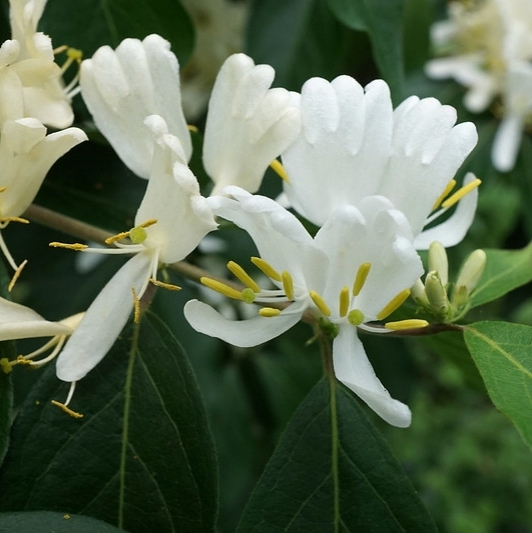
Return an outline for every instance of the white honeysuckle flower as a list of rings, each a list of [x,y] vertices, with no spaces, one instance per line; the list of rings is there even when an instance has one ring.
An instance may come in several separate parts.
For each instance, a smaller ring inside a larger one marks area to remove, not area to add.
[[[11,372],[13,366],[20,364],[35,366],[40,366],[52,360],[59,352],[67,339],[73,332],[81,320],[82,313],[74,315],[63,320],[55,322],[47,320],[30,308],[5,299],[0,297],[0,341],[16,340],[33,338],[50,337],[52,338],[38,349],[29,354],[19,356],[14,360],[10,361],[6,358],[0,359],[0,369],[6,373]],[[35,361],[35,357],[48,353],[43,359]]]
[[[444,224],[428,230],[433,241],[437,240],[446,246],[451,246],[461,241],[470,225],[476,209],[478,181],[471,175],[465,179],[465,187],[452,200],[442,201],[449,192],[448,187],[460,166],[476,144],[478,138],[475,126],[469,122],[456,125],[456,110],[432,98],[408,97],[394,111],[388,86],[383,80],[373,81],[364,88],[350,76],[340,76],[331,82],[318,78],[312,78],[304,84],[301,96],[301,110],[302,130],[298,138],[281,156],[288,178],[284,183],[284,191],[289,202],[299,213],[318,226],[322,226],[336,208],[343,205],[356,205],[367,195],[381,195],[389,199],[397,210],[403,211],[410,224],[417,248],[422,249],[430,245],[423,228],[463,196],[455,212]]]
[[[87,139],[85,133],[77,128],[70,128],[47,135],[47,130],[40,121],[34,118],[23,118],[18,120],[10,120],[3,123],[0,133],[0,230],[6,227],[12,221],[27,222],[20,218],[34,199],[48,171],[57,160],[72,148]],[[0,231],[0,247],[14,271],[19,268],[11,256],[4,242]]]
[[[159,263],[167,264],[181,260],[192,251],[206,234],[215,229],[217,225],[205,198],[200,195],[197,180],[187,166],[185,154],[178,138],[169,133],[163,119],[157,115],[146,118],[146,124],[152,132],[156,144],[151,173],[144,197],[136,215],[134,229],[110,238],[107,242],[118,247],[112,249],[90,248],[85,245],[64,245],[60,243],[50,244],[86,252],[116,254],[134,254],[104,287],[87,311],[83,319],[59,356],[57,363],[57,377],[68,382],[75,382],[82,378],[101,361],[115,341],[134,308],[138,312],[138,302],[150,282],[171,289],[179,288],[156,280]],[[131,240],[130,244],[119,242],[127,236]]]
[[[509,171],[514,167],[517,154],[521,141],[522,135],[526,120],[532,115],[532,64],[528,62],[516,61],[511,64],[505,81],[504,100],[505,112],[494,139],[492,150],[492,161],[496,169],[504,172]]]
[[[136,174],[143,178],[149,178],[153,153],[153,139],[144,125],[145,118],[150,115],[159,115],[163,117],[168,127],[168,131],[180,139],[188,161],[192,152],[192,145],[189,131],[182,111],[178,60],[170,50],[170,43],[158,35],[151,34],[142,41],[135,39],[126,39],[114,50],[108,46],[103,46],[97,50],[91,59],[87,59],[82,62],[80,76],[80,85],[83,98],[98,128],[108,140],[124,163]]]
[[[254,346],[272,339],[295,325],[306,313],[312,315],[333,337],[333,360],[336,377],[353,391],[387,422],[403,428],[410,424],[411,414],[407,406],[392,398],[376,376],[357,336],[357,328],[384,331],[406,327],[424,327],[428,323],[418,320],[389,323],[379,329],[366,323],[383,320],[407,298],[409,290],[424,269],[413,245],[410,226],[404,215],[382,196],[367,196],[357,206],[345,205],[337,208],[313,238],[295,216],[271,199],[252,195],[237,187],[228,187],[224,192],[232,197],[212,197],[207,200],[217,215],[234,223],[249,233],[261,255],[250,260],[274,283],[275,289],[264,289],[236,263],[228,262],[228,268],[247,287],[241,292],[214,280],[202,278],[203,284],[237,300],[264,305],[253,318],[237,321],[229,320],[209,305],[197,300],[188,301],[183,312],[194,329],[240,347]]]
[[[297,105],[298,95],[281,88],[270,88],[275,75],[274,69],[268,65],[255,65],[252,59],[244,54],[234,54],[225,61],[217,77],[209,103],[203,150],[203,162],[206,171],[215,184],[212,194],[218,194],[225,186],[236,185],[252,193],[259,189],[264,173],[272,161],[296,139],[300,129],[300,115]]]
[[[13,119],[25,117],[32,117],[51,127],[62,129],[71,125],[74,119],[69,92],[69,88],[65,88],[62,79],[62,74],[72,61],[68,61],[62,69],[54,60],[54,51],[50,37],[41,32],[37,32],[37,25],[47,1],[41,0],[10,0],[10,17],[12,32],[12,39],[3,43],[0,49],[0,70],[8,69],[15,73],[20,81],[24,105],[22,114],[7,117]],[[0,115],[0,121],[6,118]]]

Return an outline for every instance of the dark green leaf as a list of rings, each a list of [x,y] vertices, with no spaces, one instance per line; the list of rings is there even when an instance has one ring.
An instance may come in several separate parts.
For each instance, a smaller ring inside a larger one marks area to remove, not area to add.
[[[296,412],[249,501],[239,527],[239,532],[305,531],[309,533],[346,532],[390,532],[394,531],[425,532],[436,531],[433,523],[382,437],[371,424],[350,392],[339,386],[333,386],[334,401],[330,402],[331,396],[328,382],[324,379],[318,383]]]
[[[59,513],[43,511],[35,512],[0,513],[0,531],[4,532],[21,533],[51,532],[56,533],[114,533],[122,531],[113,526],[89,517]]]
[[[532,281],[532,243],[521,250],[486,250],[487,258],[486,266],[482,276],[471,298],[471,306],[475,307],[499,298],[512,290]]]
[[[71,407],[85,414],[82,420],[72,419],[50,403],[51,399],[63,400],[68,387],[55,378],[54,368],[50,368],[28,398],[15,422],[12,433],[12,445],[1,474],[2,497],[0,506],[3,511],[49,510],[90,515],[133,532],[174,531],[187,532],[212,531],[216,515],[216,462],[203,406],[186,356],[169,330],[156,316],[147,313],[138,328],[128,327],[103,362],[78,384]]]
[[[179,58],[181,62],[185,62],[192,52],[193,42],[193,28],[190,18],[178,0],[76,0],[75,4],[68,0],[56,0],[47,4],[39,28],[50,35],[55,47],[62,44],[81,49],[86,57],[90,57],[98,47],[106,44],[115,47],[125,38],[132,37],[141,39],[152,33],[158,33],[171,42],[173,51]]]
[[[403,57],[403,44],[402,27],[404,0],[328,0],[329,6],[339,20],[351,28],[368,32],[373,48],[374,57],[383,77],[389,84],[396,103],[402,99],[404,82]]]
[[[464,331],[465,341],[478,367],[486,385],[489,394],[495,406],[512,420],[529,446],[532,446],[532,327],[504,322],[480,322],[467,326]]]
[[[360,47],[354,46],[352,33],[336,21],[325,4],[325,0],[264,0],[252,3],[247,35],[247,53],[258,63],[266,63],[272,65],[276,71],[275,84],[294,90],[299,91],[304,81],[313,76],[320,76],[330,79],[354,67],[356,60],[348,59],[356,47],[359,53],[357,59],[361,60]]]

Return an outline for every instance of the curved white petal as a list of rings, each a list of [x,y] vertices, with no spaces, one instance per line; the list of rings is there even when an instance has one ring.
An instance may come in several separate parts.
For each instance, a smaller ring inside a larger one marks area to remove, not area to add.
[[[80,84],[84,100],[98,128],[104,134],[125,164],[140,177],[148,178],[150,172],[153,153],[153,140],[143,123],[147,116],[156,114],[164,117],[170,132],[179,138],[184,148],[187,158],[191,155],[192,149],[190,136],[181,106],[179,67],[177,59],[170,49],[170,44],[159,35],[150,35],[142,41],[135,39],[126,39],[113,51],[108,45],[98,49],[91,59],[83,61],[81,68]]]
[[[357,335],[355,327],[348,325],[342,325],[338,335],[333,342],[333,358],[335,377],[356,394],[373,410],[382,418],[391,425],[404,428],[411,424],[411,412],[408,406],[397,400],[393,399],[377,377],[368,359],[363,346]]]
[[[440,224],[424,231],[417,236],[414,241],[414,246],[419,250],[427,250],[433,241],[438,241],[445,247],[450,247],[455,245],[462,241],[473,221],[477,205],[478,197],[478,187],[474,189],[458,202],[454,212],[449,218]],[[473,173],[467,173],[464,179],[463,186],[477,179]]]
[[[167,263],[179,261],[193,251],[206,234],[216,229],[217,224],[205,198],[201,196],[197,180],[186,164],[185,156],[178,138],[167,132],[166,124],[160,116],[149,116],[145,123],[152,131],[154,147],[153,163],[146,191],[135,218],[135,223],[139,225],[151,219],[156,219],[157,223],[147,229],[147,239],[143,242],[147,247],[159,248],[161,261]]]
[[[0,341],[42,337],[46,336],[67,335],[71,334],[73,329],[64,323],[47,321],[40,315],[28,307],[0,298]]]
[[[508,172],[514,167],[522,136],[524,121],[524,117],[517,115],[508,115],[501,122],[494,138],[491,155],[493,164],[496,169],[502,172]]]
[[[184,314],[188,322],[195,330],[208,336],[215,337],[235,346],[242,347],[251,347],[268,341],[287,331],[300,320],[306,305],[296,303],[292,304],[279,315],[275,317],[265,317],[259,316],[249,319],[237,321],[227,319],[209,305],[197,300],[191,300],[184,305]]]
[[[134,256],[115,274],[98,295],[89,308],[57,359],[56,372],[58,378],[64,381],[71,382],[80,380],[103,359],[116,340],[131,313],[134,304],[132,287],[139,295],[151,272],[152,255],[145,252]]]
[[[267,65],[255,65],[252,59],[244,54],[234,54],[227,59],[218,74],[210,99],[203,146],[203,161],[205,169],[215,184],[213,194],[218,194],[222,188],[228,185],[237,185],[251,192],[255,192],[259,187],[267,167],[296,137],[300,128],[300,116],[292,95],[284,89],[278,88],[270,89],[274,76],[274,69]]]

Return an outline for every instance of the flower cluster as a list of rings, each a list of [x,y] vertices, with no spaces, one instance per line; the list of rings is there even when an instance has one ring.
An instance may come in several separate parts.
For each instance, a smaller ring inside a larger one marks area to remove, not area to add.
[[[135,217],[134,227],[107,239],[108,248],[95,248],[83,243],[49,243],[84,253],[132,255],[108,282],[84,314],[60,323],[48,322],[30,310],[0,301],[0,315],[14,313],[5,323],[5,337],[53,336],[41,351],[53,348],[46,361],[57,355],[57,377],[72,385],[63,409],[77,416],[68,406],[76,383],[97,365],[112,346],[132,312],[138,321],[141,300],[150,284],[172,290],[180,287],[158,280],[159,267],[183,260],[222,219],[248,232],[259,254],[249,259],[264,282],[231,260],[227,266],[238,282],[238,286],[203,276],[202,284],[249,307],[253,316],[242,321],[230,321],[213,307],[195,299],[184,307],[186,319],[196,330],[238,346],[249,347],[271,340],[303,319],[313,323],[317,334],[333,344],[332,362],[336,377],[390,424],[406,428],[412,417],[408,406],[391,397],[374,372],[358,335],[359,331],[382,333],[427,327],[428,321],[418,319],[396,320],[389,318],[406,300],[424,272],[418,250],[428,249],[434,240],[446,247],[460,243],[473,221],[480,181],[469,173],[457,191],[454,176],[478,140],[473,123],[456,124],[456,111],[433,98],[409,97],[394,110],[388,85],[379,79],[364,87],[347,75],[329,82],[320,78],[309,79],[299,93],[272,87],[275,72],[269,65],[256,65],[246,54],[233,54],[222,64],[210,97],[203,140],[203,166],[213,182],[209,197],[202,196],[197,179],[188,165],[192,152],[191,130],[182,111],[178,61],[163,38],[153,34],[142,40],[126,39],[114,50],[105,45],[80,65],[80,91],[95,123],[124,162],[138,176],[147,180],[146,190]],[[74,127],[47,136],[41,120],[60,128],[72,122],[67,89],[61,85],[61,70],[53,61],[49,38],[34,32],[45,2],[12,1],[13,40],[1,47],[0,85],[10,88],[10,102],[0,102],[2,168],[9,167],[0,198],[0,219],[4,225],[20,216],[34,197],[47,170],[59,156],[86,136]],[[283,193],[276,200],[256,194],[269,165],[283,178]],[[32,80],[23,76],[29,69],[19,64],[36,58]],[[37,353],[18,357],[17,363],[29,362]],[[14,362],[2,361],[2,368],[8,372]],[[0,241],[11,266],[18,268]],[[40,114],[27,116],[37,107]]]
[[[427,75],[434,78],[453,78],[468,89],[463,100],[466,108],[473,112],[482,112],[495,101],[499,104],[495,111],[503,117],[492,147],[492,162],[499,171],[508,171],[513,168],[520,143],[521,133],[532,115],[532,5],[527,0],[476,0],[472,2],[453,0],[449,5],[449,19],[435,24],[432,29],[432,39],[438,53],[444,56],[430,61],[426,66]]]

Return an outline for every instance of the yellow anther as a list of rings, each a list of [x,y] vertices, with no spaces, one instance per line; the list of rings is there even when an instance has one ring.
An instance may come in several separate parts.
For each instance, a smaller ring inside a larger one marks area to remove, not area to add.
[[[285,170],[283,165],[276,159],[270,163],[270,167],[276,172],[281,179],[287,183],[289,183],[289,178]]]
[[[26,365],[30,366],[34,364],[31,360],[27,358],[22,355],[18,355],[16,359],[16,363],[22,365]]]
[[[251,288],[247,287],[241,292],[241,298],[244,303],[250,304],[254,302],[255,300],[256,294]]]
[[[401,306],[404,302],[410,295],[410,289],[405,289],[397,294],[376,316],[377,320],[382,320],[388,316]]]
[[[17,222],[25,224],[29,224],[29,220],[19,217],[13,216],[9,216],[11,217],[2,217],[0,220],[2,223],[7,225],[10,222]]]
[[[147,228],[157,223],[159,221],[156,219],[150,219],[140,224],[138,225],[143,228]]]
[[[251,257],[251,262],[260,270],[267,276],[271,279],[278,282],[282,281],[282,276],[267,262],[263,259],[259,257]]]
[[[67,57],[72,60],[77,61],[81,61],[83,56],[83,52],[80,50],[75,48],[69,47],[66,52]]]
[[[407,319],[405,320],[385,323],[385,327],[386,329],[398,331],[399,330],[416,329],[428,327],[429,323],[425,320],[419,319]]]
[[[477,178],[461,188],[442,203],[442,208],[449,208],[460,200],[470,192],[476,188],[482,183],[480,179]]]
[[[352,291],[354,296],[358,296],[362,289],[366,281],[370,271],[371,267],[371,263],[367,262],[360,265],[357,272]]]
[[[7,186],[4,186],[0,187],[0,193],[5,192],[7,190]]]
[[[171,291],[179,291],[183,288],[177,285],[163,282],[154,278],[150,278],[150,282],[154,285]]]
[[[339,300],[339,313],[341,317],[342,317],[346,316],[349,310],[350,298],[349,288],[346,286],[340,291]]]
[[[234,276],[238,279],[247,287],[251,289],[256,293],[260,292],[261,290],[259,286],[240,265],[233,261],[229,261],[227,264],[227,268],[232,272]]]
[[[6,374],[7,374],[11,373],[13,368],[13,364],[6,358],[1,358],[0,361],[0,369]]]
[[[332,314],[330,309],[322,297],[317,292],[313,291],[309,291],[309,295],[313,301],[316,306],[322,314],[326,316],[330,316]]]
[[[273,317],[278,316],[281,312],[281,310],[275,308],[265,307],[264,307],[259,310],[259,315],[265,317]]]
[[[206,277],[201,277],[199,281],[204,285],[224,295],[225,296],[233,299],[242,300],[242,292],[222,282]]]
[[[289,272],[287,271],[283,271],[281,275],[281,277],[285,294],[288,300],[293,301],[294,297],[294,293],[293,280]]]
[[[55,400],[52,400],[51,403],[56,406],[60,408],[66,413],[74,418],[78,419],[83,418],[84,415],[80,413],[74,411],[65,405]]]
[[[365,317],[361,310],[355,309],[353,310],[352,310],[348,313],[347,318],[350,324],[357,326],[363,323],[365,318]]]
[[[199,129],[196,126],[192,125],[188,124],[190,125],[187,125],[188,130],[194,133],[199,133]]]
[[[8,285],[8,292],[11,292],[16,282],[19,278],[22,272],[28,261],[24,260],[18,267],[14,273],[14,274]]]
[[[141,309],[140,308],[140,301],[136,290],[133,286],[131,289],[132,291],[134,306],[134,323],[138,324],[140,320]]]
[[[129,237],[130,235],[130,230],[125,232],[121,232],[115,235],[113,235],[104,240],[105,244],[109,245],[113,244],[118,241]]]
[[[56,55],[65,51],[69,48],[68,47],[67,45],[60,45],[60,46],[53,49],[53,53]]]
[[[450,181],[444,190],[434,203],[432,207],[432,211],[435,211],[440,205],[448,195],[449,195],[456,185],[456,180],[452,179]]]
[[[78,251],[82,251],[88,248],[88,245],[77,243],[70,244],[57,242],[52,242],[48,244],[51,247],[55,247],[68,249]]]

